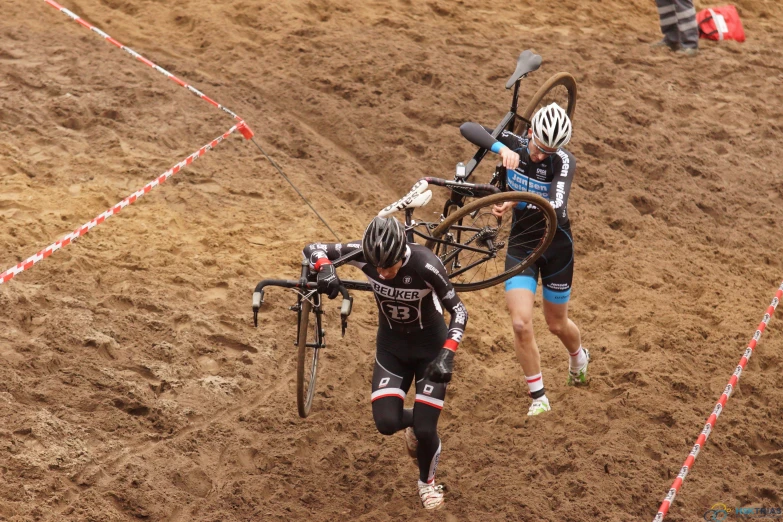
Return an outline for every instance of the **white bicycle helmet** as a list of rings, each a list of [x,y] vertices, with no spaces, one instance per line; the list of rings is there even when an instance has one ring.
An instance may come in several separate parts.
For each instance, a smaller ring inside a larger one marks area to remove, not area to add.
[[[570,140],[572,132],[572,127],[570,119],[565,110],[560,107],[556,102],[551,104],[538,110],[532,120],[531,125],[533,135],[538,143],[550,149],[559,149],[567,144]]]

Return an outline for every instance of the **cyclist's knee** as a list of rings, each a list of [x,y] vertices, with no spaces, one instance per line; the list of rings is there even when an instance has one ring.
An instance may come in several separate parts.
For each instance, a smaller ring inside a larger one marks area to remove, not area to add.
[[[419,441],[430,441],[438,439],[437,430],[437,426],[428,424],[424,426],[418,426],[414,425],[414,433]]]
[[[566,304],[565,306],[544,301],[544,315],[549,331],[553,334],[559,336],[567,330],[569,321]]]
[[[532,318],[520,317],[514,317],[512,320],[512,326],[514,333],[515,337],[522,339],[531,338],[533,335],[533,331]]]
[[[561,335],[566,331],[568,322],[567,318],[559,318],[547,319],[547,323],[549,331],[553,334],[557,336]]]
[[[380,433],[383,435],[392,435],[398,432],[402,428],[400,419],[395,418],[386,416],[375,418],[375,424],[378,431]]]

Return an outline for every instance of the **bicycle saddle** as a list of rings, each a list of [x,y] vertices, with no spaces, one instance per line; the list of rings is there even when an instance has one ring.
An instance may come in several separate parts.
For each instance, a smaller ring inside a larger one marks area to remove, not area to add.
[[[378,216],[383,217],[387,217],[395,212],[410,208],[415,208],[424,206],[431,200],[432,192],[427,190],[428,182],[421,180],[414,185],[409,193],[398,201],[388,206],[379,212]]]
[[[507,82],[504,88],[509,89],[523,76],[538,69],[542,62],[541,56],[535,54],[528,50],[524,50],[518,58],[516,70]]]

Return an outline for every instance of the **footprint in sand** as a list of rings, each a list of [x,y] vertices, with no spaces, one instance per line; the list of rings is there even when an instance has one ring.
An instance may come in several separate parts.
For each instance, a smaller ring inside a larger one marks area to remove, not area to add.
[[[221,300],[225,300],[228,295],[228,283],[222,282],[215,287],[204,292],[203,296],[206,301]]]
[[[213,374],[217,374],[220,370],[221,364],[217,361],[208,356],[204,355],[199,357],[197,361],[202,370],[207,373]]]

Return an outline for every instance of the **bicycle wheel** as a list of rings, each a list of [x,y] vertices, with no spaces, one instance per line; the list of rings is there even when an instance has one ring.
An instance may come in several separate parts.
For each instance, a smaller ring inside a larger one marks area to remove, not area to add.
[[[299,416],[304,418],[309,415],[315,390],[320,349],[316,347],[321,333],[316,331],[320,326],[317,316],[313,315],[311,323],[310,318],[312,310],[312,303],[304,298],[301,302],[301,309],[299,321],[297,369],[297,404]],[[314,298],[318,298],[318,294],[314,294]]]
[[[550,78],[542,85],[531,99],[526,108],[521,114],[523,119],[518,119],[514,131],[516,135],[521,135],[527,131],[528,123],[537,110],[554,102],[565,109],[567,114],[573,121],[577,98],[577,86],[576,81],[573,76],[568,73],[562,72],[554,75]]]
[[[526,269],[544,252],[551,242],[557,227],[557,217],[550,203],[540,196],[526,192],[502,192],[475,200],[452,213],[431,232],[432,237],[443,241],[428,240],[425,245],[435,252],[444,264],[454,288],[459,291],[471,291],[486,288],[502,282]],[[524,206],[524,220],[514,224],[512,209],[507,210],[501,219],[492,214],[493,206],[511,201],[517,207]],[[506,254],[510,247],[514,249],[516,263],[506,267]]]

